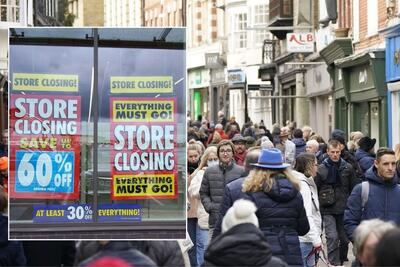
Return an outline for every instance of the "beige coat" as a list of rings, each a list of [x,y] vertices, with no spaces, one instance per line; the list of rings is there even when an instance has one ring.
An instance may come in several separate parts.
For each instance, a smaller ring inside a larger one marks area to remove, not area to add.
[[[204,172],[204,169],[198,171],[193,178],[189,186],[188,191],[188,199],[189,199],[193,198],[197,200],[197,215],[199,227],[202,229],[209,229],[208,221],[209,217],[209,215],[205,210],[200,200],[200,195],[199,193],[203,177],[205,170]]]

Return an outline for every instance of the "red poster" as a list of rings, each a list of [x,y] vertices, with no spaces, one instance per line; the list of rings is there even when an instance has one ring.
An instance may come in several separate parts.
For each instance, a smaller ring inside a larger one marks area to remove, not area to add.
[[[110,112],[111,130],[110,134],[111,154],[111,199],[164,199],[177,198],[178,193],[177,156],[177,134],[176,111],[176,98],[123,98],[113,97],[110,101]]]
[[[10,198],[37,199],[77,199],[79,195],[80,165],[81,106],[81,96],[36,95],[32,94],[11,94],[10,103]]]

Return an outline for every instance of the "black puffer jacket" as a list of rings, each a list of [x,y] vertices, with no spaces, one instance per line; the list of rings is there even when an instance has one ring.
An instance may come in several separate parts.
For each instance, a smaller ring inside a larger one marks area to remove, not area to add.
[[[5,215],[0,214],[0,266],[26,266],[26,260],[21,242],[17,241],[8,241],[8,217],[4,216]]]
[[[181,249],[177,241],[173,240],[169,241],[132,241],[130,242],[134,248],[138,250],[152,259],[159,267],[176,266],[184,266],[184,261]]]
[[[250,199],[256,204],[257,210],[256,215],[259,221],[259,228],[264,234],[271,248],[273,255],[278,257],[283,260],[289,265],[298,266],[302,266],[302,261],[299,241],[299,237],[307,234],[310,228],[303,202],[300,192],[295,189],[291,182],[282,175],[275,175],[275,180],[270,191],[266,192],[262,191],[247,193]]]
[[[346,202],[355,185],[361,182],[361,181],[356,175],[352,166],[341,158],[340,163],[338,170],[340,178],[340,181],[336,181],[332,184],[327,182],[329,170],[327,166],[328,158],[327,158],[318,166],[317,175],[315,179],[319,194],[323,188],[330,186],[334,188],[335,197],[335,201],[333,205],[329,206],[321,206],[321,196],[320,199],[320,211],[322,215],[337,214],[335,215],[343,214],[346,207]]]
[[[212,243],[209,245],[205,254],[205,261],[203,266],[283,266],[288,266],[281,259],[272,256],[272,252],[264,235],[254,224],[248,223],[240,224],[233,227],[223,234],[214,239]]]
[[[212,229],[215,224],[218,217],[219,209],[223,198],[225,185],[232,181],[244,176],[245,172],[244,168],[232,162],[225,168],[221,167],[221,165],[213,166],[206,169],[203,177],[200,192],[201,201],[205,209],[209,215],[209,225]]]

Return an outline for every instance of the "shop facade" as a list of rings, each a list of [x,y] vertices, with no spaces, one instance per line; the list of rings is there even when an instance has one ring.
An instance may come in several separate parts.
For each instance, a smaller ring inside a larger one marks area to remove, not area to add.
[[[10,35],[10,78],[12,82],[10,93],[10,172],[9,182],[10,202],[10,238],[15,239],[184,239],[186,235],[186,116],[185,97],[185,29],[173,29],[164,42],[154,42],[153,37],[160,36],[164,29],[56,29],[25,28],[14,30],[15,35]],[[135,36],[148,37],[148,39],[135,39]]]
[[[388,142],[389,147],[394,147],[395,145],[400,143],[400,75],[400,25],[396,25],[388,29],[386,33],[386,79],[388,91],[387,93],[388,105],[388,135],[389,139]]]
[[[344,97],[347,101],[349,118],[348,123],[350,132],[355,131],[361,131],[366,135],[378,139],[374,148],[377,148],[388,145],[388,129],[387,96],[387,90],[385,78],[385,53],[384,49],[376,49],[354,55],[335,61],[335,66],[342,71],[337,73],[342,77],[344,93]]]

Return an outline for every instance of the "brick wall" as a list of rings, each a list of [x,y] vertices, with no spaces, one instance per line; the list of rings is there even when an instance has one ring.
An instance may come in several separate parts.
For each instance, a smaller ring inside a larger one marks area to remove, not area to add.
[[[156,18],[151,19],[148,17],[145,18],[145,26],[166,27],[182,26],[183,22],[182,21],[182,1],[176,2],[175,8],[176,9],[172,8],[168,13],[168,6],[172,6],[175,2],[174,0],[165,0],[163,4],[161,4],[161,1],[148,1],[146,0],[144,8],[145,12],[153,11],[153,14],[157,14]],[[170,20],[167,18],[170,17]]]
[[[380,34],[368,37],[367,35],[368,29],[367,20],[368,22],[367,5],[367,0],[360,0],[359,5],[360,11],[360,42],[355,44],[355,54],[358,50],[362,50],[374,46],[378,45],[380,43],[384,42],[384,35]],[[378,0],[378,30],[382,29],[386,27],[386,22],[387,16],[386,9],[386,5],[385,1]]]

